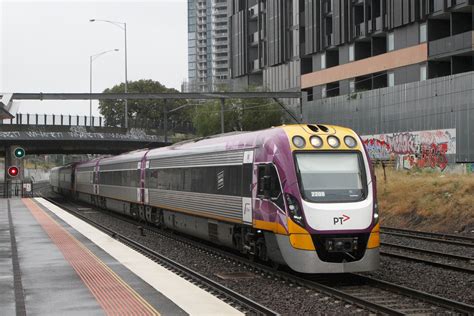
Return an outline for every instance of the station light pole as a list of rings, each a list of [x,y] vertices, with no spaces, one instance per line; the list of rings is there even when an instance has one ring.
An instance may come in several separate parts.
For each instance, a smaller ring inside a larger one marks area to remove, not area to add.
[[[124,22],[120,22],[107,20],[95,19],[91,19],[88,21],[93,22],[104,22],[112,24],[118,27],[124,31],[124,45],[125,67],[125,93],[129,92],[128,91],[127,69],[127,62],[128,64],[127,57],[127,24]],[[124,122],[125,128],[128,128],[128,100],[126,97],[125,101],[124,112]]]
[[[94,60],[107,53],[115,51],[119,51],[119,49],[111,49],[113,50],[109,50],[101,52],[100,53],[89,56],[90,66],[90,94],[92,94],[92,85],[93,77],[92,75],[93,71],[92,65]],[[90,126],[92,126],[92,99],[90,99]]]

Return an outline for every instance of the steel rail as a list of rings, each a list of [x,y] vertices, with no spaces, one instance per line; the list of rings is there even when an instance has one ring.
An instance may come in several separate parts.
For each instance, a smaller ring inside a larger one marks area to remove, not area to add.
[[[474,312],[474,306],[456,301],[435,295],[413,289],[400,285],[366,276],[358,274],[355,275],[360,278],[372,283],[373,284],[378,287],[397,292],[402,295],[408,295],[411,297],[417,298],[423,301],[429,302],[436,305],[458,312],[464,313],[471,316]]]
[[[192,280],[196,283],[207,287],[208,291],[215,296],[223,296],[227,299],[232,301],[258,315],[279,315],[278,313],[238,293],[179,263],[121,234],[101,224],[97,223],[69,207],[57,202],[50,198],[44,197],[44,199],[57,206],[62,208],[71,214],[79,218],[89,224],[111,236],[115,239],[127,245],[162,265],[170,270],[174,271],[188,279]]]
[[[381,227],[381,233],[389,235],[405,237],[423,240],[431,241],[435,241],[443,243],[469,247],[474,247],[474,238],[466,236],[460,236],[451,234],[447,234],[427,232],[419,231],[389,227]]]
[[[428,260],[421,258],[408,255],[401,254],[390,252],[384,251],[380,251],[380,254],[385,256],[406,260],[417,262],[433,266],[457,271],[467,273],[473,274],[474,273],[474,269],[470,268],[453,265],[448,264],[434,261]]]
[[[194,247],[237,262],[245,266],[289,282],[295,283],[339,299],[363,308],[376,312],[391,315],[405,315],[404,309],[399,310],[373,302],[371,298],[358,297],[341,289],[338,289],[337,282],[333,285],[328,285],[287,272],[273,270],[269,267],[260,263],[254,262],[228,251],[222,250],[191,239],[191,238],[165,232],[164,231],[146,223],[140,223],[122,215],[110,211],[106,211],[107,214],[115,218],[133,225],[150,232]],[[386,291],[403,296],[406,298],[430,303],[430,304],[465,314],[474,314],[474,306],[462,303],[427,293],[408,288],[392,283],[357,274],[346,274],[357,278],[377,288],[384,288]]]
[[[470,257],[441,252],[432,250],[422,249],[414,247],[396,244],[385,242],[381,242],[381,245],[395,248],[399,248],[399,249],[412,251],[422,253],[424,254],[435,255],[452,259],[463,261],[468,263],[472,261],[474,262],[474,257]]]

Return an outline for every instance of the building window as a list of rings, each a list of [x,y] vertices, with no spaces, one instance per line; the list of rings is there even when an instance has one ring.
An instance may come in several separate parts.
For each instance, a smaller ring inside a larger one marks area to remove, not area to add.
[[[427,24],[425,23],[421,23],[419,27],[419,42],[422,43],[427,41]]]
[[[388,76],[388,85],[389,87],[393,87],[395,85],[395,81],[394,72],[389,72],[387,78]]]
[[[349,93],[351,93],[355,92],[355,79],[350,79],[349,82]]]
[[[426,63],[425,65],[421,65],[420,68],[420,81],[428,80],[427,79],[427,68]]]
[[[387,51],[393,51],[394,49],[394,33],[392,32],[393,33],[389,33],[387,39]]]
[[[350,44],[349,47],[349,61],[354,61],[355,59],[355,57],[354,44]]]
[[[326,98],[327,96],[327,89],[326,85],[323,85],[322,88],[321,92],[321,96],[322,98]]]
[[[321,69],[325,69],[326,67],[326,53],[322,53],[321,56]]]

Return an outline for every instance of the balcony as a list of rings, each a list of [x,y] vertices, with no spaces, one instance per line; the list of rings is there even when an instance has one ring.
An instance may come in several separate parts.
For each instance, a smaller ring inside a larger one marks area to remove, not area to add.
[[[332,13],[332,10],[331,1],[325,1],[323,7],[323,14],[328,15]]]
[[[228,56],[226,55],[220,56],[216,55],[213,60],[216,61],[225,61],[223,60],[227,61],[228,60]]]
[[[257,5],[255,5],[249,8],[249,18],[252,19],[258,18],[259,11],[258,7],[258,3]]]
[[[429,42],[429,55],[430,59],[435,59],[467,52],[474,51],[474,31],[469,31],[464,33],[458,34],[433,41]]]
[[[215,46],[214,48],[213,46],[213,50],[216,54],[223,53],[227,53],[228,51],[228,47],[226,46]]]
[[[380,17],[376,17],[375,23],[375,27],[377,31],[383,30],[383,21],[382,16],[378,16]]]
[[[259,32],[255,32],[249,36],[249,39],[250,45],[258,45],[259,41]]]
[[[227,1],[224,1],[220,2],[216,2],[213,4],[213,8],[222,8],[226,9],[227,7]]]
[[[212,26],[213,30],[226,30],[228,29],[227,25],[219,25],[217,24]]]
[[[213,35],[214,38],[218,39],[223,38],[227,38],[228,36],[227,32],[214,32]]]
[[[325,38],[325,46],[328,47],[333,45],[334,43],[334,35],[332,34],[328,35],[326,35]]]
[[[226,45],[226,46],[228,45],[228,41],[226,37],[224,40],[213,40],[212,42],[212,46],[219,46]]]
[[[206,11],[204,10],[198,10],[197,13],[197,17],[201,17],[200,18],[206,17]]]
[[[252,72],[256,72],[260,70],[260,64],[259,59],[257,59],[250,62],[250,71]]]
[[[355,25],[354,32],[354,37],[356,37],[356,38],[361,36],[365,36],[366,35],[365,30],[365,22],[358,24]]]

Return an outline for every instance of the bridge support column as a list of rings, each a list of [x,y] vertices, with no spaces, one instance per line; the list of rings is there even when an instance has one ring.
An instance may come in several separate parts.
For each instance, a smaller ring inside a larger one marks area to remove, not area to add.
[[[168,112],[167,103],[167,99],[164,99],[164,111],[163,115],[164,129],[164,142],[167,143],[168,141]]]
[[[220,115],[221,125],[221,133],[223,134],[225,133],[225,129],[224,114],[225,104],[225,100],[223,97],[221,100],[221,111]]]

